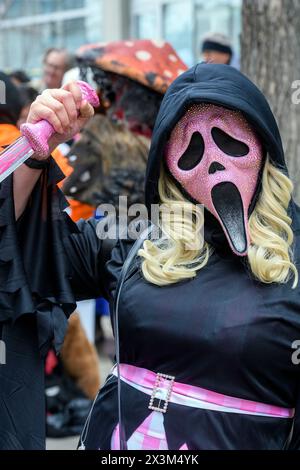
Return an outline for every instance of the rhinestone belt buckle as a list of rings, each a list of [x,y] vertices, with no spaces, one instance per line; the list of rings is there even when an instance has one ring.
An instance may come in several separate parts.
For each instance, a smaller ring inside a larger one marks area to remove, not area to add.
[[[168,405],[172,391],[175,378],[176,377],[160,373],[157,373],[155,382],[151,396],[148,408],[149,409],[156,411],[163,412],[161,413],[166,413],[168,406]],[[166,398],[164,399],[156,396],[158,391],[161,391],[160,386],[162,381],[168,381],[168,387],[166,391]],[[158,401],[158,403],[156,407],[154,401]],[[160,406],[162,402],[164,402],[164,404],[161,408]]]

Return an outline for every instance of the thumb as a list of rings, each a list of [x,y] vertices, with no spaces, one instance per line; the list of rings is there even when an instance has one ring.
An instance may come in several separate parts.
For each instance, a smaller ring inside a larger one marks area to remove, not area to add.
[[[93,116],[94,114],[94,108],[85,100],[83,100],[80,107],[79,112],[79,118],[82,118],[87,119]]]

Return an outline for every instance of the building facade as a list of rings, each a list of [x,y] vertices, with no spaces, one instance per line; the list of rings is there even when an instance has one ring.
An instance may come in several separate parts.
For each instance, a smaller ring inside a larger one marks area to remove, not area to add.
[[[131,38],[149,38],[169,41],[189,66],[201,59],[200,48],[202,37],[209,32],[223,32],[231,38],[238,59],[239,54],[239,38],[241,22],[240,16],[242,0],[0,0],[0,68],[6,70],[23,68],[32,75],[38,75],[44,51],[51,46],[64,47],[74,52],[81,44]]]
[[[64,47],[71,51],[75,51],[80,46],[85,43],[98,41],[103,39],[102,32],[102,0],[0,0],[0,68],[5,70],[24,69],[33,75],[39,72],[44,52],[48,47]]]

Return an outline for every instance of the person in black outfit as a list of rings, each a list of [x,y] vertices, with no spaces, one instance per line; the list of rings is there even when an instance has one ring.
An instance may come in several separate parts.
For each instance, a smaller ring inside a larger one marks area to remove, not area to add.
[[[119,295],[118,316],[113,318],[114,333],[118,339],[120,358],[100,391],[80,442],[80,449],[117,449],[121,446],[133,449],[296,449],[300,446],[299,369],[295,344],[300,334],[300,302],[298,278],[300,255],[300,211],[291,198],[292,185],[287,173],[280,136],[275,119],[264,96],[250,80],[229,65],[199,64],[183,74],[171,85],[164,98],[155,126],[147,167],[145,196],[147,209],[163,201],[169,208],[179,204],[190,207],[194,216],[186,227],[181,219],[160,220],[159,239],[146,240],[132,261],[120,291],[122,268],[135,241],[130,238],[118,240],[109,250],[94,220],[73,224],[63,210],[65,200],[55,185],[59,178],[51,160],[40,170],[22,168],[2,184],[1,191],[1,321],[5,323],[3,339],[9,330],[8,366],[1,369],[2,393],[1,422],[2,446],[26,447],[25,432],[29,430],[27,399],[33,383],[33,364],[38,362],[38,344],[43,344],[52,325],[56,343],[68,315],[73,310],[77,300],[104,295],[113,305],[117,288]],[[199,192],[208,187],[211,175],[220,179],[211,190],[212,204],[204,204],[204,244],[195,237],[194,227],[200,215],[196,206]],[[232,185],[232,172],[236,170],[241,177],[253,163],[251,155],[255,148],[260,149],[256,177],[240,188],[239,181]],[[53,91],[45,94],[32,108],[29,120],[43,117],[43,106],[52,111],[59,92]],[[198,120],[190,136],[191,123],[199,109],[213,105],[217,110],[211,122]],[[183,144],[172,147],[184,122],[186,129],[182,134]],[[238,118],[241,122],[229,134],[226,122]],[[48,119],[58,127],[56,112],[48,112]],[[218,161],[221,154],[229,160],[222,169]],[[78,91],[73,85],[71,95],[79,100]],[[177,239],[176,232],[183,226],[183,238]],[[121,398],[122,423],[119,414],[118,398]],[[22,370],[15,365],[21,356]],[[193,177],[203,170],[201,180]],[[206,164],[215,156],[214,166]],[[185,245],[192,241],[197,244],[190,248]],[[74,122],[61,116],[62,122]],[[118,372],[122,386],[118,388]],[[22,406],[22,418],[17,414]]]

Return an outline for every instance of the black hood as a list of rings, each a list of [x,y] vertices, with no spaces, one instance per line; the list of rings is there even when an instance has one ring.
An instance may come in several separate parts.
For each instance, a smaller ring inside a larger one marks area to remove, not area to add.
[[[282,143],[277,123],[266,99],[260,90],[244,75],[236,69],[228,65],[200,63],[184,73],[175,80],[169,88],[162,102],[153,133],[146,173],[146,184],[145,193],[146,205],[149,211],[151,204],[159,202],[158,189],[158,181],[160,170],[160,164],[162,160],[165,146],[174,127],[192,104],[207,102],[228,108],[241,111],[260,136],[265,149],[274,165],[279,168],[287,174],[287,169],[285,161]],[[219,232],[217,225],[208,215],[210,223],[214,225],[214,231]],[[215,235],[222,237],[221,232]]]

